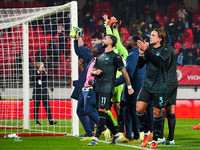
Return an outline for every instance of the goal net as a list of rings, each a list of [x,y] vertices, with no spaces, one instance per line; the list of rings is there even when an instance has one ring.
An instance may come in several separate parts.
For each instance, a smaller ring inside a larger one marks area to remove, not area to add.
[[[0,94],[0,135],[10,134],[15,133],[21,135],[46,135],[50,134],[59,135],[73,135],[78,136],[79,132],[79,122],[76,113],[76,107],[77,101],[70,98],[72,89],[68,82],[71,80],[78,80],[78,59],[75,54],[73,48],[73,39],[70,39],[69,34],[70,30],[75,26],[77,26],[77,2],[73,1],[61,6],[50,7],[28,8],[0,9]]]

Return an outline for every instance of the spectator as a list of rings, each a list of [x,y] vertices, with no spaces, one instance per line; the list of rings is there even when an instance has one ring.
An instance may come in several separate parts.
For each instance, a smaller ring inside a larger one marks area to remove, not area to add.
[[[36,124],[37,125],[41,125],[39,121],[38,115],[40,103],[41,100],[43,104],[46,111],[47,117],[50,124],[50,125],[54,125],[58,122],[55,122],[52,120],[51,109],[50,110],[49,96],[47,84],[47,75],[46,70],[43,64],[44,63],[39,60],[37,60],[36,63],[36,70],[34,70],[34,75],[32,76],[33,86],[33,91],[34,109],[34,117]]]
[[[183,43],[182,47],[180,48],[179,53],[179,55],[181,51],[183,54],[183,59],[184,57],[183,64],[185,64],[188,53],[188,49],[187,48],[186,43]]]
[[[171,45],[174,45],[175,41],[175,37],[176,37],[175,33],[175,29],[174,18],[170,18],[165,24],[165,31],[167,32],[171,39]]]
[[[145,29],[141,36],[144,40],[145,41],[149,42],[150,34],[149,30],[150,29],[146,28]]]
[[[196,49],[200,49],[200,32],[199,23],[196,23],[194,28],[192,29],[193,31],[194,42],[194,46]]]
[[[67,41],[67,37],[65,36],[65,32],[63,28],[61,31],[61,32],[58,37],[58,52],[59,56],[61,56],[61,52],[63,52],[63,54],[64,54],[66,59],[70,59],[68,57],[68,53],[66,49]]]
[[[200,65],[200,56],[198,56],[195,63],[196,65]]]
[[[98,24],[98,32],[102,34],[102,37],[104,37],[105,32],[104,21],[101,19],[99,19]]]
[[[193,19],[194,13],[194,9],[191,7],[189,7],[188,11],[188,15],[187,19],[189,26],[189,28],[192,28]]]
[[[192,53],[193,52],[188,52],[188,55],[186,59],[186,64],[184,65],[195,65],[195,58]]]
[[[176,36],[179,41],[179,38],[182,44],[183,42],[183,35],[185,31],[185,23],[181,20],[183,19],[179,17],[177,23],[176,21],[175,26]]]
[[[177,65],[182,66],[183,64],[183,54],[184,53],[180,52],[177,58]]]
[[[182,7],[180,8],[179,8],[177,12],[178,18],[181,18],[183,22],[187,21],[184,19],[186,19],[187,11]]]
[[[195,58],[196,60],[197,56],[197,50],[194,46],[194,44],[190,44],[190,49],[188,49],[188,52],[191,52]]]
[[[135,23],[132,23],[132,25],[130,29],[130,36],[138,35],[138,30]]]
[[[89,25],[88,23],[89,27],[89,30],[92,35],[95,31],[95,23],[93,18],[90,18]]]

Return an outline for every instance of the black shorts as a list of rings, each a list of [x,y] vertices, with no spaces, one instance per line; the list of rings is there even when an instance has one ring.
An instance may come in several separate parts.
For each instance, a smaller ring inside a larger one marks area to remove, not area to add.
[[[174,85],[175,86],[171,85],[173,86],[168,86],[167,91],[165,98],[166,99],[165,103],[168,104],[172,105],[176,105],[177,90],[178,86]]]
[[[143,87],[142,87],[138,96],[137,101],[141,101],[145,102],[149,104],[152,102],[154,107],[159,108],[157,109],[161,109],[165,107],[165,97],[166,93],[151,93],[148,91]]]
[[[111,105],[111,101],[112,93],[107,93],[99,92],[94,93],[96,94],[96,101],[98,108],[109,110]]]

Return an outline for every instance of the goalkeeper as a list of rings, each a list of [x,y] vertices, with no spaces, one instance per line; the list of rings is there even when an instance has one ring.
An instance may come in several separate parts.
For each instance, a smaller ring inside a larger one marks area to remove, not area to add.
[[[107,34],[112,34],[117,37],[117,42],[115,47],[113,48],[114,52],[122,56],[124,63],[128,55],[128,51],[126,49],[122,44],[124,39],[123,34],[119,34],[117,27],[117,21],[115,17],[111,17],[111,20],[108,20],[108,16],[106,15],[103,16],[103,17],[105,21],[106,33]],[[123,119],[122,111],[120,111],[120,106],[122,90],[123,90],[123,85],[119,85],[121,86],[115,87],[113,95],[111,102],[113,103],[114,109],[117,115],[117,118],[119,126],[119,132],[123,132],[124,128]],[[122,73],[119,71],[117,71],[116,76],[117,79]],[[112,118],[113,122],[115,126],[116,128],[117,126],[117,125],[116,121]],[[113,29],[113,33],[111,29],[111,27]],[[121,108],[123,105],[124,104],[121,104]]]

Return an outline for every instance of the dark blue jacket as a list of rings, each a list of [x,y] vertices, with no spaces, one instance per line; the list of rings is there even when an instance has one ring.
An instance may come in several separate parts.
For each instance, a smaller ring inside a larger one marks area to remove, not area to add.
[[[133,49],[132,50],[129,54],[126,59],[126,69],[128,73],[131,83],[132,87],[133,87],[134,91],[135,94],[139,92],[140,88],[141,88],[144,77],[144,76],[146,69],[146,64],[143,68],[139,69],[138,68],[137,64],[139,56],[139,54],[138,47],[137,47]],[[125,93],[127,93],[127,83],[126,85],[125,80],[122,74],[121,76],[116,79],[116,81],[115,85],[117,86],[121,84],[125,83],[124,86],[122,96],[122,100],[126,101],[125,100]]]
[[[78,47],[78,41],[76,40],[74,40],[74,46],[76,55],[82,58],[86,61],[85,67],[80,76],[78,80],[74,81],[73,82],[73,86],[75,87],[73,93],[72,92],[71,98],[73,98],[77,100],[78,100],[78,98],[83,87],[86,80],[86,79],[88,68],[90,64],[94,59],[91,55],[91,51],[88,51],[84,46]]]

